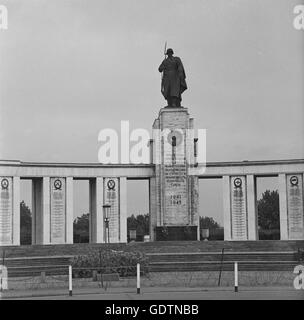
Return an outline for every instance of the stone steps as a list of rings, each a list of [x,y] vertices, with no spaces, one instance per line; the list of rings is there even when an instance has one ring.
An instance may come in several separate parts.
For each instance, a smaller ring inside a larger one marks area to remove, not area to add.
[[[13,247],[0,248],[0,260],[2,255],[1,250],[5,249],[5,264],[8,268],[9,276],[22,276],[39,275],[43,270],[47,274],[67,274],[67,268],[70,263],[70,259],[76,255],[86,254],[91,250],[108,249],[130,251],[142,251],[148,255],[150,262],[150,270],[154,272],[216,270],[221,270],[222,250],[224,247],[223,266],[223,270],[232,270],[235,260],[239,263],[239,270],[288,270],[292,272],[295,265],[299,264],[297,252],[300,247],[304,251],[304,241],[251,241],[229,242],[225,241],[205,242],[177,242],[168,242],[133,243],[125,244],[84,244],[37,246]]]
[[[25,266],[30,267],[40,266],[49,265],[54,265],[58,266],[63,265],[69,265],[70,263],[70,259],[73,257],[66,256],[62,257],[58,257],[54,256],[55,257],[33,257],[29,259],[30,258],[15,258],[11,259],[11,258],[6,259],[6,263],[4,264],[9,268],[16,267],[21,267]]]
[[[170,263],[172,262],[162,263],[154,263],[150,264],[150,270],[154,272],[185,271],[220,271],[222,268],[222,271],[234,271],[234,262],[224,262],[221,267],[221,262],[204,262],[178,262]],[[277,261],[278,262],[261,261],[259,262],[253,261],[244,262],[238,263],[238,270],[241,271],[289,271],[293,273],[294,267],[298,264],[293,261],[283,261],[285,262]]]
[[[221,261],[222,257],[221,253],[216,252],[212,253],[177,253],[155,254],[147,254],[150,262],[182,262],[195,261],[199,262],[210,261]],[[236,253],[226,253],[223,257],[223,261],[249,261],[247,260],[256,261],[296,261],[297,256],[295,252],[270,253],[264,252],[258,253],[242,252]],[[57,265],[68,265],[73,256],[52,256],[50,257],[41,257],[19,258],[7,258],[5,264],[9,267],[16,267],[25,265],[28,266],[35,266],[44,265],[49,262],[49,266],[55,263]]]
[[[261,251],[265,252],[270,251],[276,252],[289,251],[297,251],[298,247],[304,249],[304,240],[294,241],[281,241],[271,240],[269,241],[187,241],[165,241],[140,243],[116,244],[79,244],[57,245],[45,245],[23,246],[0,247],[0,262],[4,250],[6,257],[20,257],[55,256],[59,256],[85,254],[90,250],[102,249],[103,250],[108,249],[130,251],[138,250],[147,253],[201,252],[219,252],[224,248],[225,252],[234,251],[240,252]]]
[[[220,270],[221,266],[221,255],[217,253],[191,254],[182,254],[184,253],[175,254],[167,253],[169,254],[152,255],[148,255],[150,261],[149,270],[153,272],[186,271]],[[288,270],[292,271],[297,264],[299,264],[295,257],[294,253],[277,253],[273,254],[263,253],[256,253],[252,254],[239,252],[239,253],[228,254],[223,261],[222,269],[229,271],[233,270],[234,262],[238,262],[239,266],[239,270],[262,270],[266,271],[271,270],[279,270],[281,271]],[[67,274],[71,256],[59,257],[49,257],[27,258],[19,258],[7,259],[6,264],[8,271],[10,277],[39,275],[42,272],[46,272],[47,275],[54,275]]]
[[[233,271],[234,267],[234,261],[226,261],[221,265],[221,261],[189,261],[187,262],[153,262],[149,264],[149,272],[166,272],[189,271],[218,271],[222,268],[223,271]],[[27,277],[40,275],[42,271],[47,275],[68,275],[68,265],[58,265],[54,264],[50,265],[30,266],[20,266],[8,267],[8,273],[9,277]],[[288,271],[293,272],[294,268],[298,263],[293,261],[243,261],[238,263],[238,267],[239,271]]]
[[[221,253],[217,252],[209,253],[182,253],[178,254],[174,253],[160,254],[148,254],[150,262],[158,261],[156,262],[176,262],[199,261],[221,261],[222,257],[224,261],[245,261],[249,260],[254,261],[295,261],[297,258],[297,254],[292,251],[288,252],[259,252],[232,252],[224,253],[223,258]]]

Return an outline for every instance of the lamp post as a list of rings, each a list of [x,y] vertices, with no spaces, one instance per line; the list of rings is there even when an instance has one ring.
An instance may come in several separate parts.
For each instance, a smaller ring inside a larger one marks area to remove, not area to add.
[[[112,205],[106,204],[104,205],[103,206],[104,217],[105,227],[105,242],[108,243],[110,242],[109,224],[109,210],[111,206]]]

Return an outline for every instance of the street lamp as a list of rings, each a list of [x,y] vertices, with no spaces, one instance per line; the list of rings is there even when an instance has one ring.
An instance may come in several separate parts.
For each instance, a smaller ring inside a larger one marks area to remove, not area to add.
[[[109,225],[109,210],[111,206],[112,205],[106,204],[104,205],[103,206],[104,219],[105,225],[105,242],[108,243],[110,242]]]

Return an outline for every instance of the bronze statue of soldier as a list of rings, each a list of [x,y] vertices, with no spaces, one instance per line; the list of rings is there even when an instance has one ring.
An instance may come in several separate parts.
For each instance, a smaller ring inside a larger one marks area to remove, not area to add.
[[[180,58],[173,56],[174,53],[172,49],[168,49],[166,52],[167,58],[165,58],[159,67],[159,72],[163,72],[163,75],[161,85],[161,91],[164,97],[168,103],[168,107],[181,107],[182,94],[187,88],[185,71],[182,62]]]

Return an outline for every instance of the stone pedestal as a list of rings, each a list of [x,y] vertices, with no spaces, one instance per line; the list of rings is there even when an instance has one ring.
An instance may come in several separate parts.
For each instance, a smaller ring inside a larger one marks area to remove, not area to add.
[[[170,241],[170,228],[178,228],[179,232],[189,233],[188,238],[193,240],[193,235],[189,235],[194,233],[194,238],[198,239],[199,232],[197,231],[198,223],[198,178],[189,175],[189,168],[194,162],[194,148],[193,119],[190,119],[187,108],[165,108],[161,109],[158,116],[153,125],[153,162],[155,165],[155,179],[150,180],[150,199],[154,204],[150,207],[151,213],[151,228],[150,232],[152,240],[165,240],[166,236]],[[159,227],[164,227],[161,233]]]

